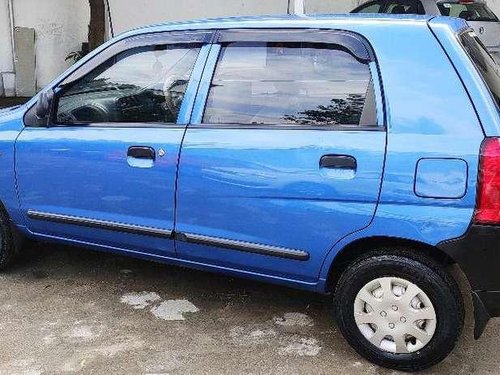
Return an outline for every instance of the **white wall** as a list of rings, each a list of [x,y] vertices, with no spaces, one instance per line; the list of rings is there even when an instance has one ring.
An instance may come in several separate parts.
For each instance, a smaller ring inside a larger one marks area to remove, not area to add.
[[[172,21],[216,17],[272,14],[286,14],[288,6],[288,0],[171,0],[110,0],[110,5],[114,26],[115,34],[143,25]],[[359,4],[361,0],[304,0],[306,13],[321,13],[348,12]],[[291,10],[293,10],[294,0],[291,0]]]
[[[10,18],[8,8],[8,0],[0,0],[0,95],[6,95],[13,96],[14,94],[15,86],[14,75],[10,72],[14,72],[13,62],[11,38]]]
[[[112,13],[115,34],[143,25],[172,21],[215,17],[249,15],[276,14],[285,14],[287,9],[288,0],[110,0],[110,6]]]
[[[65,70],[71,64],[64,60],[69,52],[80,50],[82,42],[87,41],[88,26],[90,14],[87,0],[13,0],[14,10],[15,26],[34,28],[36,37],[37,87],[41,88]]]
[[[349,12],[359,5],[362,1],[358,0],[305,0],[306,13],[339,13],[343,12],[347,13]]]
[[[9,72],[13,71],[12,47],[11,44],[11,35],[10,22],[8,10],[8,0],[0,0],[0,72]]]

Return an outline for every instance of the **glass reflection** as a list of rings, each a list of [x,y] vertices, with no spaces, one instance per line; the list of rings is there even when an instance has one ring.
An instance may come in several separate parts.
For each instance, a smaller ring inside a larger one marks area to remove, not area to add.
[[[64,88],[63,94],[59,99],[57,113],[57,122],[62,124],[120,122],[128,123],[132,122],[147,123],[175,123],[177,118],[192,70],[200,49],[185,45],[175,45],[173,46],[152,46],[136,48],[121,53],[109,60],[81,79],[70,86]]]
[[[359,125],[371,80],[369,66],[352,55],[348,50],[337,45],[306,43],[231,43],[223,48],[209,94],[204,116],[204,123],[221,124],[278,124],[301,125]]]

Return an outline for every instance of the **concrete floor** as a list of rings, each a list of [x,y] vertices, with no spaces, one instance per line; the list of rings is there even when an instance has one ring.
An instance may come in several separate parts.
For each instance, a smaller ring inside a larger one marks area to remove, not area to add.
[[[97,253],[87,250],[49,245],[29,244],[24,251],[23,258],[10,270],[0,275],[0,374],[47,374],[70,373],[101,374],[385,374],[393,373],[370,364],[358,356],[346,343],[328,315],[329,298],[285,288],[111,255]],[[470,339],[471,331],[470,316],[465,335],[456,351],[445,362],[426,373],[445,374],[500,374],[500,320],[492,321],[482,339],[477,342]]]

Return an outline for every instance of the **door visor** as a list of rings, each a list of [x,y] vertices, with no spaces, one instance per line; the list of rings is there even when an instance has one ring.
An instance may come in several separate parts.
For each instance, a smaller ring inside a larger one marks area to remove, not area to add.
[[[344,50],[349,53],[358,60],[364,63],[375,61],[374,54],[368,42],[361,36],[353,32],[338,30],[304,29],[233,29],[229,30],[220,30],[215,38],[216,42],[221,44],[235,42],[264,42],[277,43],[281,42],[286,43],[321,43],[337,45]]]
[[[123,52],[134,48],[150,46],[175,45],[191,45],[200,47],[211,42],[214,35],[214,31],[185,31],[181,32],[167,32],[143,34],[119,41],[95,56],[84,64],[58,84],[59,87],[63,87],[77,81],[95,69],[102,64],[119,54]]]

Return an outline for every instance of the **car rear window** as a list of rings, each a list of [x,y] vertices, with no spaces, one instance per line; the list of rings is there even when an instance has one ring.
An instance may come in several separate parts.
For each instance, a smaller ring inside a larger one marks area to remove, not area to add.
[[[468,31],[461,34],[460,39],[463,46],[470,57],[489,88],[496,103],[498,108],[500,108],[500,67],[489,53],[474,31]]]
[[[460,18],[470,21],[497,22],[499,21],[498,18],[493,11],[489,9],[487,5],[483,3],[477,3],[470,1],[465,1],[461,2],[444,2],[438,3],[438,6],[442,15]]]

